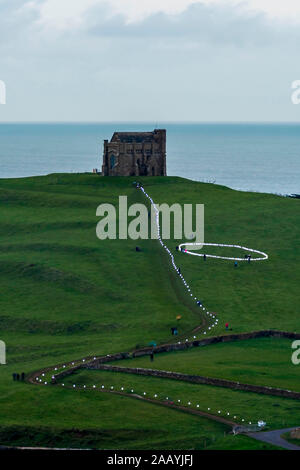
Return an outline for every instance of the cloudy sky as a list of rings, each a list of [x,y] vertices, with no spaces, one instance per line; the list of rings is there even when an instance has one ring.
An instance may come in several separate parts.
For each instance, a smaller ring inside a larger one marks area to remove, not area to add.
[[[300,78],[300,0],[27,0],[0,0],[0,80],[5,81],[7,92],[7,105],[0,105],[0,121],[263,121],[299,121],[300,107],[291,103],[291,83]]]

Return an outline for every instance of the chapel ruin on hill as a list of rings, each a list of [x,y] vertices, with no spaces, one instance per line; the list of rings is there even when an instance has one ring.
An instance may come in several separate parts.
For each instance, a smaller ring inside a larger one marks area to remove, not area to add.
[[[110,142],[107,140],[104,141],[104,150],[102,172],[102,176],[166,176],[166,130],[162,129],[156,129],[152,132],[115,132]]]

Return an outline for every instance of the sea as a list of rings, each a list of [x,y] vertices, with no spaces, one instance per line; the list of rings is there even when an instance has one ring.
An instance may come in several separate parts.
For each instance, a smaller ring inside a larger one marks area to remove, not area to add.
[[[143,123],[115,123],[0,123],[0,178],[15,178],[66,172],[74,173],[91,172],[93,168],[101,169],[104,139],[110,139],[114,131],[149,131],[155,128],[165,128],[167,132],[167,173],[171,176],[179,176],[197,181],[208,182],[227,186],[236,190],[263,192],[285,195],[300,194],[300,123],[157,123],[153,122]]]

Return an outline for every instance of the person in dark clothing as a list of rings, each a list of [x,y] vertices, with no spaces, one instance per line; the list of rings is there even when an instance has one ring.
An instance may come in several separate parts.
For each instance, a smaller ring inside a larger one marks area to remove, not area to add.
[[[21,381],[24,381],[25,379],[25,374],[23,371],[21,374]]]
[[[153,362],[154,360],[154,355],[153,351],[150,355],[150,361]]]
[[[248,258],[248,263],[252,262],[251,261],[251,255],[249,255]]]
[[[16,380],[19,381],[20,379],[20,375],[18,372],[16,375]]]
[[[179,249],[179,246],[176,246],[176,251],[180,250]]]
[[[14,373],[12,374],[13,380],[14,381],[16,381],[17,375],[18,374]]]
[[[204,254],[203,257],[204,261],[206,261],[206,254]]]

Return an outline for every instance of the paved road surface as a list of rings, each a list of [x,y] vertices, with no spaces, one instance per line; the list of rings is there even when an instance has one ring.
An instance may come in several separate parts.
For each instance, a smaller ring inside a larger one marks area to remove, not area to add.
[[[300,447],[289,442],[282,438],[281,439],[281,435],[298,428],[300,427],[296,427],[294,428],[288,428],[279,430],[262,432],[252,433],[247,433],[247,435],[255,439],[277,446],[279,446],[285,449],[292,450],[300,450]]]

